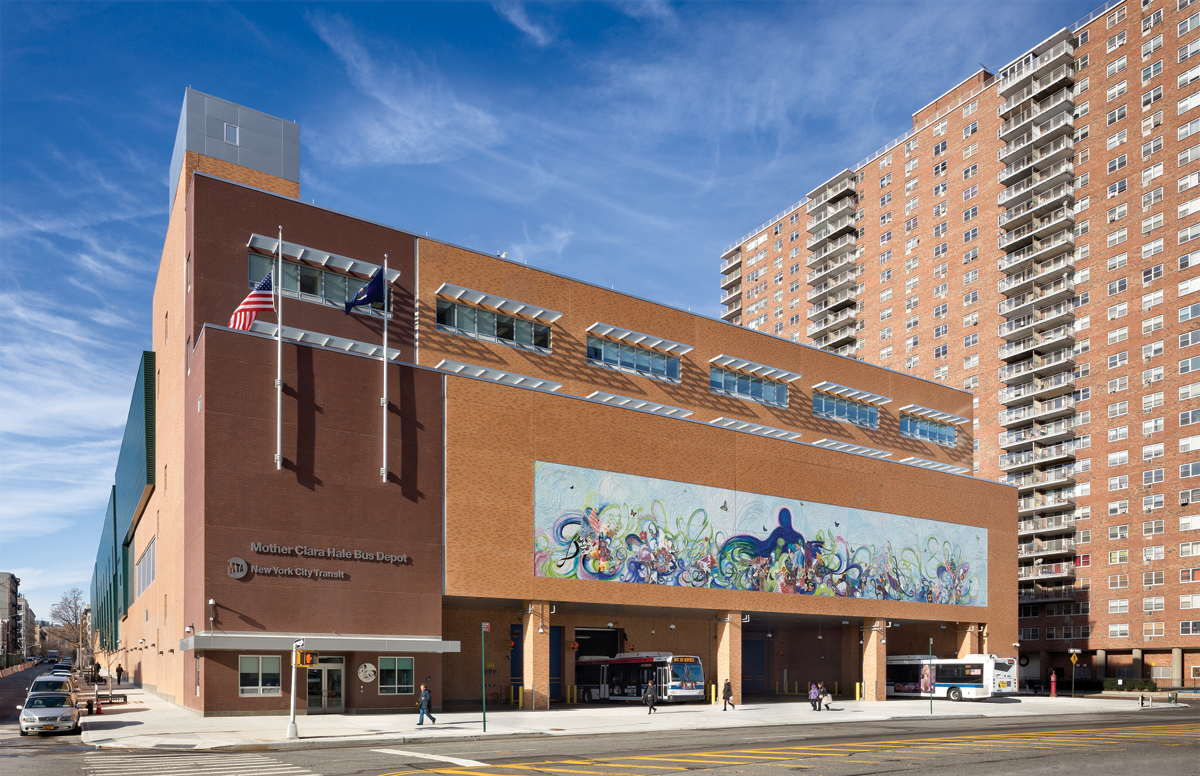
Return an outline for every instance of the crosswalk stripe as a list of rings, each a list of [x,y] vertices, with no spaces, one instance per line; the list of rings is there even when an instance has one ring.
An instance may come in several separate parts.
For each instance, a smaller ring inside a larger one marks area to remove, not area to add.
[[[370,751],[378,753],[397,755],[444,762],[465,767],[491,767],[484,763],[472,760],[432,754],[392,749],[374,749]]]
[[[310,770],[263,755],[219,754],[197,755],[193,753],[181,753],[149,752],[144,755],[110,755],[96,754],[88,756],[84,762],[89,776],[196,776],[198,771],[207,776],[320,776]]]

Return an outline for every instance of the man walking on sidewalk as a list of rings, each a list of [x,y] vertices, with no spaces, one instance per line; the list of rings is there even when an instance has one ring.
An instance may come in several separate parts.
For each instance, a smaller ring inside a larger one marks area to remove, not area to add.
[[[431,693],[424,684],[422,684],[419,705],[419,720],[418,725],[423,725],[424,716],[428,716],[432,724],[437,722],[431,712],[432,704]]]
[[[117,681],[117,685],[120,686],[122,677],[124,671],[121,665],[119,663],[115,670]]]
[[[732,700],[733,694],[731,680],[727,679],[724,684],[722,693],[723,703],[723,710],[727,710],[731,705],[736,711],[736,707]]]
[[[643,701],[648,708],[648,714],[656,713],[656,693],[653,683],[647,683],[645,692],[643,694]]]

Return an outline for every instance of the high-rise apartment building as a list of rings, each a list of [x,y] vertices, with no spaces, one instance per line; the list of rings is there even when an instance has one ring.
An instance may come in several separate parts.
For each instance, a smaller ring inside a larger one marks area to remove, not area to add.
[[[980,70],[913,115],[913,128],[873,155],[825,180],[803,199],[727,249],[721,257],[723,317],[731,322],[973,391],[976,474],[1013,485],[1018,535],[1021,673],[1029,678],[1070,675],[1069,650],[1082,650],[1079,676],[1154,679],[1170,685],[1200,681],[1200,246],[1200,4],[1196,0],[1133,0],[1113,3],[1042,41],[995,73]]]

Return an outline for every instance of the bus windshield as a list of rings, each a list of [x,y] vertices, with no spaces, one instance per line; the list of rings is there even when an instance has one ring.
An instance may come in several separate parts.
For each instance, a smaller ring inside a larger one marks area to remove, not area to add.
[[[699,663],[672,663],[672,681],[683,682],[692,682],[701,683],[704,681],[702,668]]]

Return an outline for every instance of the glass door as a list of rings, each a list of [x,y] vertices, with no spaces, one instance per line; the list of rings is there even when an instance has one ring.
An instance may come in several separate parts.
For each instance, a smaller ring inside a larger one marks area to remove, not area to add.
[[[307,669],[307,709],[309,714],[332,713],[340,713],[343,709],[344,657],[320,657],[317,667]]]
[[[324,709],[324,671],[320,668],[309,668],[307,671],[307,708],[309,713],[321,713]]]
[[[327,667],[323,670],[325,675],[324,698],[326,712],[336,713],[342,711],[343,697],[342,693],[343,683],[343,669],[339,667]]]

